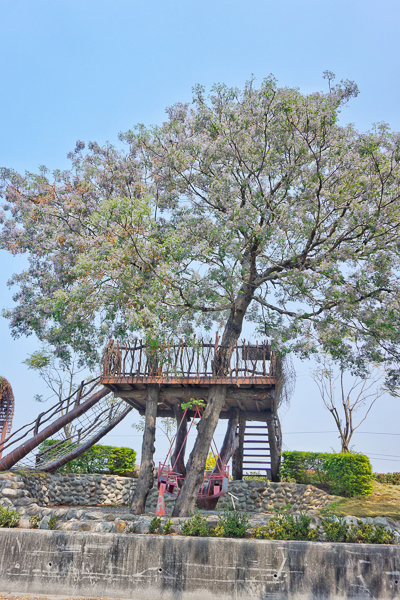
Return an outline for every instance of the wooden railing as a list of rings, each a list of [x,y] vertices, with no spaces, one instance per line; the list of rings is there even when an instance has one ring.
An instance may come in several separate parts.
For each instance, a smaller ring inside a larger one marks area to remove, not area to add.
[[[220,347],[218,340],[209,342],[201,341],[190,345],[184,342],[161,346],[155,353],[149,354],[145,343],[141,340],[136,340],[131,344],[119,344],[111,340],[105,353],[103,378],[149,378],[174,379],[179,378],[186,379],[213,379],[217,377],[215,365],[215,359]],[[268,343],[250,343],[243,341],[236,346],[233,352],[226,377],[237,379],[250,379],[262,377],[272,377],[274,373],[274,355]]]

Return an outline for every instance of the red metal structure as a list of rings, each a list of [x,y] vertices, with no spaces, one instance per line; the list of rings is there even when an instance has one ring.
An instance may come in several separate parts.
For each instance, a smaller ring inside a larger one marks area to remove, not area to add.
[[[14,397],[11,385],[4,377],[0,377],[0,457],[1,459],[3,445],[7,435],[11,432],[14,410]]]
[[[196,418],[201,418],[201,409],[196,405],[195,413],[183,442],[172,465],[172,449],[181,427],[187,416],[189,408],[187,407],[184,412],[176,434],[173,439],[168,453],[164,463],[159,463],[157,482],[158,489],[167,494],[176,497],[177,496],[185,478],[184,474],[177,472],[176,470],[179,457],[186,443],[191,428]],[[205,500],[218,498],[227,493],[228,489],[229,475],[229,467],[220,459],[216,445],[213,439],[213,446],[211,450],[215,459],[216,464],[214,470],[205,470],[202,484],[198,496],[198,500]],[[168,461],[171,455],[171,463]]]

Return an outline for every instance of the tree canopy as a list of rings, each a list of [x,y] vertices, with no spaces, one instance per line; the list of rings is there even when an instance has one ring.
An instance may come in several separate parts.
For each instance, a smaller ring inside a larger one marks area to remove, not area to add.
[[[149,332],[149,336],[191,336],[197,328],[217,326],[223,330],[222,345],[229,348],[219,367],[223,370],[246,319],[257,323],[259,334],[269,336],[278,347],[306,356],[322,347],[335,358],[362,371],[365,360],[396,360],[399,337],[399,253],[400,137],[385,124],[377,124],[372,131],[361,133],[352,125],[339,124],[340,108],[358,93],[355,83],[347,81],[331,87],[332,74],[327,73],[330,91],[303,94],[297,89],[279,87],[271,75],[258,88],[252,79],[241,90],[216,84],[208,96],[200,85],[194,88],[192,103],[179,103],[167,109],[167,120],[157,127],[138,126],[119,137],[127,149],[77,143],[70,170],[20,174],[8,169],[2,169],[3,210],[0,246],[14,253],[29,252],[29,267],[10,281],[18,287],[13,308],[5,311],[15,336],[34,331],[40,339],[50,341],[61,350],[70,344],[86,361],[97,360],[99,350],[109,337],[121,338],[132,332]]]

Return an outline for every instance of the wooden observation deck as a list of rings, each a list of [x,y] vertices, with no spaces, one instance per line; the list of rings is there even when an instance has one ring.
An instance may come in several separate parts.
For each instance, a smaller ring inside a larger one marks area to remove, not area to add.
[[[144,343],[138,339],[131,345],[120,345],[111,341],[106,353],[102,378],[102,384],[113,391],[116,397],[122,398],[143,414],[145,413],[146,389],[149,384],[158,384],[160,388],[158,417],[174,417],[172,405],[187,402],[192,398],[207,400],[208,390],[211,385],[227,385],[226,401],[219,418],[228,418],[230,407],[235,407],[245,412],[247,420],[263,420],[265,411],[276,413],[275,400],[275,356],[268,344],[252,344],[244,342],[237,345],[232,355],[228,374],[224,377],[216,376],[214,364],[216,353],[219,348],[218,342],[201,342],[191,346],[184,343],[163,347],[158,351],[156,363],[150,361]]]

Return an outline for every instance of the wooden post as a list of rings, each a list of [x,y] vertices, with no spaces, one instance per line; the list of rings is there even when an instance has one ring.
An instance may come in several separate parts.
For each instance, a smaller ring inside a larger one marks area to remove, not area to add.
[[[239,417],[238,445],[234,454],[232,458],[232,475],[234,480],[243,480],[243,456],[244,438],[246,423],[246,414],[241,410]]]
[[[268,430],[268,435],[270,451],[271,459],[271,480],[275,482],[279,481],[279,471],[281,459],[277,438],[275,427],[274,415],[271,411],[266,417],[266,421]]]
[[[185,439],[187,434],[187,417],[182,421],[184,412],[180,405],[181,404],[173,404],[172,406],[176,421],[177,431],[174,450],[171,457],[171,466],[174,467],[174,471],[180,473],[185,478],[186,474],[185,457],[186,443]],[[178,484],[182,485],[184,480],[178,480]]]

